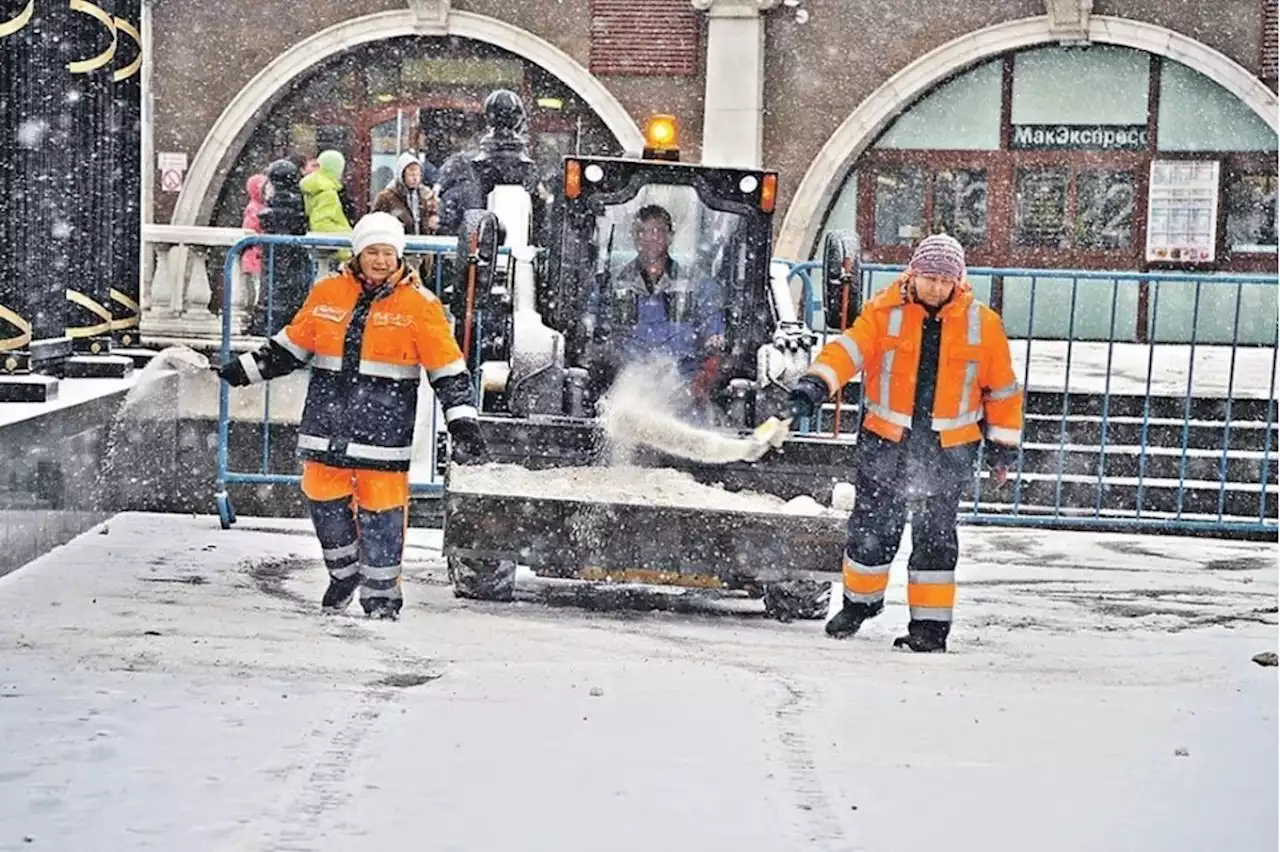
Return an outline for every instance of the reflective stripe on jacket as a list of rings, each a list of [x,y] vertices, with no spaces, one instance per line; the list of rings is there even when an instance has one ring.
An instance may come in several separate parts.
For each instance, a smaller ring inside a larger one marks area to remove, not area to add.
[[[1023,392],[1014,372],[1009,344],[999,315],[976,300],[965,281],[939,313],[942,323],[941,344],[931,425],[943,448],[981,441],[983,432],[979,424],[985,420],[987,437],[994,442],[1016,447],[1020,440],[1023,416]],[[863,427],[891,441],[900,441],[912,420],[925,310],[907,295],[907,278],[903,275],[894,284],[867,302],[852,326],[824,347],[807,372],[823,380],[831,395],[862,371],[866,405]]]
[[[338,467],[404,471],[410,467],[421,368],[425,368],[447,422],[477,417],[469,372],[448,324],[440,301],[401,268],[386,285],[366,290],[347,266],[342,273],[318,282],[291,323],[258,351],[240,357],[251,380],[269,379],[308,363],[312,369],[298,435],[298,455]]]

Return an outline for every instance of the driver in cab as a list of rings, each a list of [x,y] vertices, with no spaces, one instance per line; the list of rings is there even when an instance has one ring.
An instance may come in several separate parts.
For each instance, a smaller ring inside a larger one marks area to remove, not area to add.
[[[700,395],[698,385],[714,367],[715,360],[725,347],[723,301],[719,285],[712,279],[696,280],[669,254],[674,230],[671,213],[661,205],[649,204],[639,210],[632,224],[632,235],[637,254],[634,259],[612,273],[609,286],[610,316],[597,318],[608,324],[618,362],[627,363],[655,355],[668,355],[674,358],[681,376],[694,384],[695,396]]]

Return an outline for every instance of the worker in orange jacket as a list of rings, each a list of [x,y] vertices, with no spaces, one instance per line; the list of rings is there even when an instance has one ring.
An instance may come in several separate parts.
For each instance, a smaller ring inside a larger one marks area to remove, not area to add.
[[[971,484],[979,443],[986,439],[984,458],[1001,484],[1016,455],[1022,428],[1023,394],[1013,369],[1010,349],[1000,316],[975,299],[965,278],[964,248],[949,235],[932,235],[917,245],[905,274],[867,303],[850,329],[826,345],[790,395],[780,419],[813,416],[819,405],[861,372],[865,403],[855,479],[855,498],[843,563],[844,606],[826,625],[827,634],[839,639],[854,635],[865,620],[882,612],[891,563],[898,551],[909,508],[912,522],[912,549],[908,565],[909,630],[893,646],[919,652],[945,651],[953,615],[958,547],[956,527],[959,498]]]
[[[420,375],[425,367],[453,443],[453,461],[478,464],[489,458],[479,427],[469,371],[447,322],[442,304],[404,264],[405,231],[398,218],[379,211],[361,218],[351,234],[354,256],[337,275],[318,281],[289,325],[255,352],[245,353],[218,368],[219,375],[235,387],[265,381],[308,365],[312,370],[296,446],[303,461],[302,490],[309,499],[312,518],[331,580],[321,603],[325,611],[344,611],[359,589],[362,608],[369,617],[397,619],[402,607],[401,568],[409,495],[408,473],[411,461]]]

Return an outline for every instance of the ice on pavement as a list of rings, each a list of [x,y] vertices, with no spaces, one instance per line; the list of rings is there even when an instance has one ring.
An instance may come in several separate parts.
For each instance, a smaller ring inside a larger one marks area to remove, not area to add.
[[[225,533],[211,517],[132,515],[116,518],[0,580],[0,850],[131,850],[593,850],[834,850],[998,852],[1271,850],[1277,847],[1277,669],[1254,665],[1252,655],[1276,648],[1276,546],[1225,541],[962,528],[958,620],[950,655],[909,655],[888,648],[906,621],[900,553],[886,613],[851,641],[833,642],[811,621],[783,625],[757,617],[596,612],[459,601],[448,590],[436,531],[410,530],[404,619],[396,624],[317,614],[324,579],[318,547],[305,521],[245,519]]]

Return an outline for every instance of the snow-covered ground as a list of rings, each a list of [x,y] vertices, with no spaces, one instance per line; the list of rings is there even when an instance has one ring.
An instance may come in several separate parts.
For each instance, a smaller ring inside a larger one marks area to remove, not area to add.
[[[122,515],[0,581],[0,849],[7,850],[601,850],[923,850],[1220,850],[1269,852],[1277,847],[1277,669],[1257,666],[1251,656],[1277,647],[1275,545],[963,528],[959,618],[950,654],[917,656],[888,648],[905,623],[901,565],[896,567],[888,612],[848,643],[828,640],[817,622],[781,624],[745,615],[587,612],[532,603],[486,604],[455,600],[444,582],[438,532],[411,530],[404,620],[394,624],[316,613],[324,582],[317,544],[302,521],[244,519],[226,533],[209,517]]]
[[[46,402],[6,402],[0,405],[0,427],[5,426],[49,413],[84,404],[98,398],[122,391],[126,392],[135,386],[144,373],[136,369],[125,378],[60,379],[58,383],[56,397]]]

